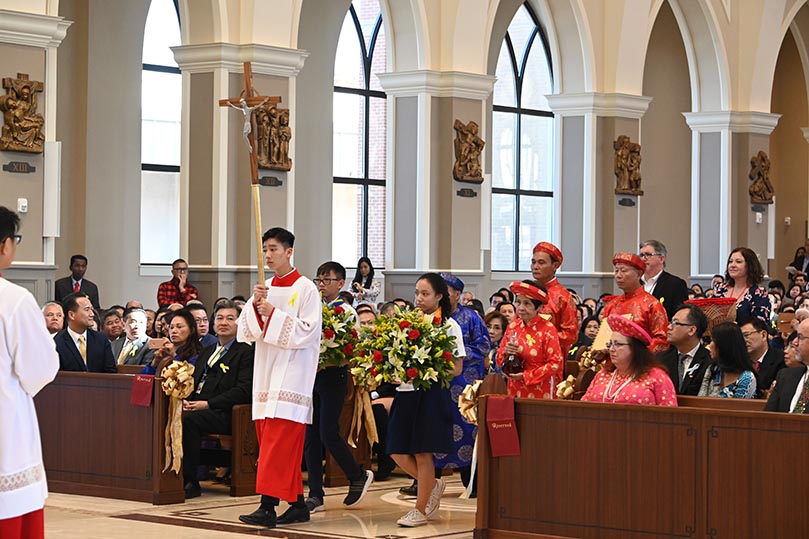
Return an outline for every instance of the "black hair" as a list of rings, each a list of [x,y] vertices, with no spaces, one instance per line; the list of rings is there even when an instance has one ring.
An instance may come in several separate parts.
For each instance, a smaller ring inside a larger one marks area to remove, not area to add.
[[[368,257],[363,256],[358,260],[356,272],[352,282],[359,282],[362,287],[366,289],[370,288],[372,285],[372,280],[374,276],[375,271],[373,265]],[[367,277],[363,278],[363,277],[360,271],[360,267],[363,262],[367,263],[370,269]]]
[[[501,301],[506,301],[507,299],[503,294],[499,292],[494,292],[489,298],[490,305],[495,297],[499,297],[503,300]]]
[[[64,298],[62,302],[62,307],[66,316],[68,312],[74,312],[78,310],[79,306],[78,299],[82,297],[87,298],[86,294],[76,293],[71,293]]]
[[[240,315],[242,310],[240,306],[234,302],[227,299],[220,300],[215,306],[213,313],[215,319],[217,312],[223,309],[232,309],[236,310],[238,316]]]
[[[83,260],[85,263],[85,265],[89,263],[87,257],[81,254],[75,254],[70,257],[70,262],[69,266],[72,267],[77,260]]]
[[[507,288],[500,288],[497,292],[502,294],[508,302],[513,303],[514,299],[514,294]]]
[[[240,301],[245,302],[247,301],[245,297],[241,295],[236,295],[231,298],[231,301]]]
[[[126,309],[124,306],[117,304],[115,304],[111,306],[110,305],[109,309],[113,309],[117,310],[126,311]]]
[[[294,248],[295,236],[291,232],[281,227],[274,227],[267,230],[262,237],[262,243],[263,243],[270,239],[274,239],[280,243],[286,248]]]
[[[333,273],[337,276],[338,280],[345,280],[346,276],[346,272],[345,267],[341,264],[337,262],[333,261],[329,261],[322,264],[317,268],[316,275],[318,276]]]
[[[740,327],[747,325],[752,325],[757,332],[765,331],[769,335],[772,329],[771,324],[767,323],[763,320],[757,317],[752,317],[740,325]]]
[[[482,319],[485,315],[485,310],[483,305],[481,301],[477,298],[473,298],[469,303],[469,307],[476,311]]]
[[[186,306],[185,309],[190,312],[194,311],[198,311],[201,310],[208,314],[207,310],[204,304],[200,303],[193,303]]]
[[[181,317],[185,321],[189,328],[190,333],[186,342],[177,349],[177,356],[182,360],[189,360],[200,353],[202,347],[199,340],[200,338],[195,321],[191,313],[186,307],[172,312],[164,318],[169,326],[175,317]]]
[[[498,305],[496,310],[499,312],[501,312],[501,307],[508,305],[510,305],[515,311],[516,313],[516,307],[513,303],[508,301],[503,301],[505,302],[502,302]]]
[[[434,292],[442,296],[439,302],[439,306],[442,314],[442,323],[446,321],[450,316],[452,312],[451,300],[450,302],[448,287],[445,280],[439,275],[433,272],[422,274],[416,281],[426,280],[430,285]]]
[[[172,262],[172,267],[179,263],[188,264],[186,260],[181,258],[178,258]]]
[[[721,371],[732,373],[741,373],[746,370],[751,371],[755,373],[753,365],[748,353],[745,341],[741,331],[738,325],[732,322],[723,322],[714,327],[711,335],[713,345],[716,347],[717,357],[715,361]]]
[[[118,318],[119,320],[123,319],[117,310],[113,308],[109,308],[103,312],[101,320],[102,324],[106,321],[106,319],[113,316]]]
[[[15,212],[3,206],[0,206],[0,242],[4,241],[8,238],[17,234],[20,224],[20,218]]]
[[[785,287],[782,281],[778,280],[771,280],[768,285],[768,289],[779,288],[785,291]]]
[[[685,303],[676,307],[674,311],[675,313],[681,310],[685,310],[688,311],[687,317],[689,323],[694,324],[696,332],[695,336],[701,340],[709,325],[709,321],[703,310],[692,304]]]
[[[593,315],[583,318],[580,328],[578,336],[577,343],[580,346],[592,346],[593,339],[589,337],[585,334],[585,331],[589,322],[594,321],[600,326],[600,324],[597,317]]]

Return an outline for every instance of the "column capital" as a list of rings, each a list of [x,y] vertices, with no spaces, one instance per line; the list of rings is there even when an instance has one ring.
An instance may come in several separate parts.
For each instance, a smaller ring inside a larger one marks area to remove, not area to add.
[[[0,42],[17,45],[30,46],[41,48],[58,47],[64,38],[68,29],[74,22],[59,16],[52,16],[1,9],[0,14]]]
[[[781,116],[780,114],[775,114],[751,111],[710,111],[706,112],[698,112],[682,113],[693,132],[713,132],[724,131],[770,135],[776,126]]]
[[[415,70],[409,71],[382,73],[377,75],[381,85],[387,94],[394,97],[412,97],[421,94],[425,94],[435,97],[452,97],[479,100],[485,100],[492,92],[495,80],[495,76],[453,71]]]
[[[309,51],[256,44],[246,44],[240,45],[225,43],[210,43],[208,44],[186,45],[171,48],[181,71],[191,73],[210,72],[215,69],[222,68],[234,73],[243,71],[243,63],[247,61],[252,62],[253,74],[273,75],[291,78],[296,77],[302,68],[305,60],[309,56]]]
[[[652,99],[651,97],[617,93],[604,93],[590,92],[588,93],[566,94],[552,94],[546,95],[549,105],[554,113],[561,116],[581,116],[585,114],[593,114],[597,116],[641,119],[647,110]]]

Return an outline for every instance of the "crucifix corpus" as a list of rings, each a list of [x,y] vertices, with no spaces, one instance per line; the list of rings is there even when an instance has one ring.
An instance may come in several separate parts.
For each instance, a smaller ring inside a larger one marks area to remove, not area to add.
[[[258,277],[261,284],[265,283],[262,235],[260,196],[259,188],[258,165],[256,153],[256,141],[254,125],[254,110],[266,104],[277,104],[281,102],[281,97],[253,95],[251,62],[244,62],[244,89],[239,97],[219,100],[219,107],[228,106],[237,109],[243,113],[244,118],[243,137],[248,150],[251,170],[252,197],[254,210],[255,237],[257,249],[258,269]]]

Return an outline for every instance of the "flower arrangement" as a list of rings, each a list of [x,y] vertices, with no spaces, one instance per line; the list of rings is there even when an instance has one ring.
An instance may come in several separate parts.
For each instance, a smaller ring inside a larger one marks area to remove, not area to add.
[[[397,310],[393,316],[378,316],[373,329],[362,327],[357,351],[351,361],[351,372],[355,379],[355,384],[368,388],[375,387],[384,382],[411,382],[416,389],[427,389],[434,383],[439,383],[444,387],[448,387],[453,376],[454,363],[455,337],[449,334],[449,323],[442,324],[439,316],[427,317],[419,310]]]
[[[354,354],[359,335],[355,327],[355,320],[351,311],[338,305],[333,307],[324,304],[322,310],[322,334],[319,359],[319,368],[344,365]]]

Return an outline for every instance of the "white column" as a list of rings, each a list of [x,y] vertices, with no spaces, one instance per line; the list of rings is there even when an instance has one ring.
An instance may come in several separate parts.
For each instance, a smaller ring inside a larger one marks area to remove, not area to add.
[[[582,274],[595,274],[597,229],[606,223],[597,223],[595,217],[598,183],[597,156],[599,145],[597,127],[598,117],[614,117],[634,119],[640,121],[653,98],[626,94],[580,93],[547,95],[548,102],[557,119],[556,141],[554,145],[554,162],[560,164],[554,168],[554,185],[562,185],[564,147],[561,146],[563,117],[583,117],[584,123],[583,139],[581,143],[583,164],[583,174],[581,190],[582,209],[581,213],[582,229],[581,247],[582,251]],[[562,202],[558,191],[555,195],[555,210],[558,215],[562,213]],[[554,240],[560,241],[558,227]]]
[[[770,136],[781,115],[757,112],[714,111],[682,113],[692,131],[691,233],[691,279],[710,279],[714,272],[720,272],[724,269],[721,263],[733,247],[732,240],[734,228],[743,224],[734,222],[733,210],[734,192],[732,173],[733,169],[733,150],[732,137],[734,133],[750,133]],[[719,207],[708,207],[701,203],[700,195],[702,182],[714,180],[711,178],[702,178],[703,165],[711,161],[718,161],[719,169]],[[700,271],[700,246],[703,241],[715,241],[720,262],[710,273]],[[716,238],[705,238],[700,232],[701,219],[708,212],[719,212],[719,225]],[[701,151],[701,136],[712,133],[720,135],[720,151],[718,155],[714,154],[703,155]]]
[[[222,43],[190,45],[171,48],[183,75],[183,146],[181,160],[181,217],[181,233],[183,252],[187,252],[188,230],[189,177],[189,159],[188,142],[190,138],[188,117],[190,94],[190,75],[196,73],[213,73],[214,100],[229,98],[229,76],[233,73],[243,74],[243,63],[250,60],[253,73],[288,78],[289,92],[290,126],[295,133],[295,79],[308,55],[307,51],[253,44],[237,45]],[[213,186],[211,214],[211,267],[222,267],[227,265],[227,240],[228,224],[236,217],[228,213],[228,168],[229,146],[228,131],[229,121],[238,121],[229,109],[212,103],[211,108],[213,116],[212,149],[212,172]],[[292,228],[294,201],[294,166],[287,176],[289,184],[287,203],[288,210],[287,227]],[[294,155],[294,138],[290,146],[290,155]]]

